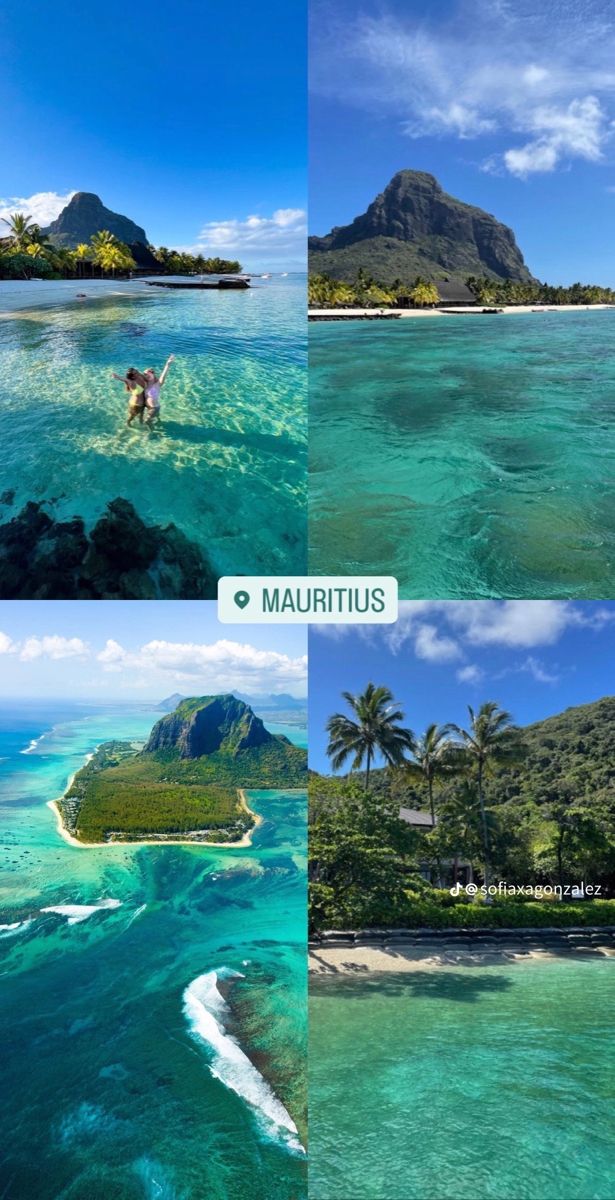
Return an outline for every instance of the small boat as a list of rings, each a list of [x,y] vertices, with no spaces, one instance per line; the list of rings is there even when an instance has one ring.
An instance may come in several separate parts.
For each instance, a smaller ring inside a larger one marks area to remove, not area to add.
[[[287,277],[289,273],[287,272],[283,272],[282,274],[281,272],[281,277]]]
[[[269,273],[265,273],[260,276],[263,279],[267,279],[271,278],[271,275]]]

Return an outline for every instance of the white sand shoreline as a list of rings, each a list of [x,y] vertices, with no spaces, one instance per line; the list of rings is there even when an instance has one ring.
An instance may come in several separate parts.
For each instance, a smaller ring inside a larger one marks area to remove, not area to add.
[[[594,311],[615,310],[615,305],[601,303],[590,305],[583,304],[553,305],[542,304],[526,305],[485,305],[473,307],[451,306],[434,309],[357,308],[346,308],[308,309],[308,318],[315,320],[321,320],[375,318],[425,318],[444,317],[448,315],[481,315],[498,309],[498,315],[508,315]]]
[[[503,944],[497,949],[456,950],[448,947],[436,952],[418,947],[384,948],[380,946],[328,946],[324,945],[309,949],[308,971],[314,975],[340,975],[355,976],[381,972],[398,973],[439,969],[443,967],[504,965],[513,962],[542,961],[555,961],[569,956],[591,958],[615,958],[615,945],[607,945],[599,948],[567,947],[558,953],[546,948],[525,950],[511,944],[509,949]],[[537,930],[536,941],[540,941],[540,931]]]
[[[84,849],[96,849],[114,847],[128,847],[182,845],[203,848],[219,848],[228,849],[245,848],[251,846],[253,833],[265,819],[249,807],[245,789],[238,789],[242,809],[254,819],[254,824],[239,840],[231,842],[213,842],[197,840],[197,838],[165,836],[135,840],[118,840],[99,843],[83,842],[76,838],[65,828],[59,804],[69,790],[78,772],[74,772],[70,778],[64,794],[56,799],[47,802],[47,806],[55,814],[57,830],[65,842],[75,848]],[[86,762],[94,756],[91,754],[87,757]]]

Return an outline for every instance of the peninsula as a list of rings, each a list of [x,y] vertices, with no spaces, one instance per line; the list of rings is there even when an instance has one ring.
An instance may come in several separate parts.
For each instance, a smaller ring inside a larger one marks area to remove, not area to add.
[[[298,788],[306,785],[308,754],[281,735],[272,734],[249,705],[231,694],[186,698],[156,723],[142,751],[132,743],[119,741],[104,742],[72,779],[63,798],[50,803],[57,816],[61,833],[74,844],[90,846],[120,842],[177,842],[216,845],[249,845],[252,830],[259,820],[248,806],[244,789]]]

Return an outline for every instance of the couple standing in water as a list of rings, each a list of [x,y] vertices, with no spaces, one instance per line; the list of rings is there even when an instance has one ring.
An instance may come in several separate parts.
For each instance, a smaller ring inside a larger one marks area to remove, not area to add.
[[[160,393],[166,379],[171,364],[174,359],[174,355],[170,355],[159,377],[153,368],[148,368],[143,373],[132,367],[128,370],[125,378],[113,373],[113,378],[125,384],[126,390],[129,394],[129,405],[127,425],[131,425],[137,416],[142,425],[146,408],[147,410],[147,424],[151,425],[160,418]]]

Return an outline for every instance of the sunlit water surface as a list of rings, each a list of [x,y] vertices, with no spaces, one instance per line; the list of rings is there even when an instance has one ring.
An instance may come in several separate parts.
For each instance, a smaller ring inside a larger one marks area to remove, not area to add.
[[[202,548],[218,573],[302,573],[305,568],[306,376],[305,277],[299,275],[258,281],[247,291],[176,291],[149,287],[143,282],[0,282],[0,400],[3,444],[0,493],[15,491],[11,503],[0,506],[0,521],[12,516],[29,500],[54,501],[50,512],[62,519],[81,514],[90,527],[113,498],[125,496],[148,523],[174,524]],[[112,380],[112,371],[122,375],[129,367],[161,369],[170,353],[177,355],[162,394],[162,420],[158,428],[126,427],[126,396],[122,385]],[[85,302],[74,298],[79,290],[88,294]]]
[[[441,968],[402,975],[377,974],[365,979],[319,979],[310,984],[310,1200],[517,1200],[604,1200],[613,1195],[615,1041],[613,1037],[615,959],[517,962],[506,966]]]
[[[380,322],[344,322],[310,326],[310,569],[316,573],[391,574],[398,578],[401,598],[605,598],[615,596],[615,492],[613,488],[615,445],[615,311],[489,316],[468,315]]]

